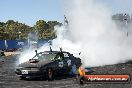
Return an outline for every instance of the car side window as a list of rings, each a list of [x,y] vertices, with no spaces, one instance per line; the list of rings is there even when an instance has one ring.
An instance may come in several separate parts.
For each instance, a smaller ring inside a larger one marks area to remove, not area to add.
[[[57,54],[55,58],[55,60],[63,60],[64,56],[65,55],[61,52],[57,53]]]
[[[62,53],[64,54],[64,58],[69,58],[69,57],[68,53]]]

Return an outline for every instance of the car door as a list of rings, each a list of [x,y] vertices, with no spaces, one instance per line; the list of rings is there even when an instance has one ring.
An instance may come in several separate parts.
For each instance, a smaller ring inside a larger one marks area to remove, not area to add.
[[[62,53],[64,54],[64,61],[66,65],[66,68],[71,66],[71,62],[72,63],[69,57],[68,53],[64,52],[66,53]]]
[[[62,73],[61,69],[62,70],[64,66],[64,63],[62,59],[61,58],[60,52],[58,53],[57,53],[54,59],[55,69],[57,73]]]
[[[69,68],[71,65],[71,60],[69,59],[69,55],[65,52],[62,52],[58,53],[58,54],[56,62],[58,65],[57,65],[60,72],[63,73],[67,73]]]
[[[72,60],[70,58],[68,53],[66,51],[64,54],[64,58],[65,68],[64,68],[67,74],[68,72],[69,74],[70,69],[71,71],[72,64]]]

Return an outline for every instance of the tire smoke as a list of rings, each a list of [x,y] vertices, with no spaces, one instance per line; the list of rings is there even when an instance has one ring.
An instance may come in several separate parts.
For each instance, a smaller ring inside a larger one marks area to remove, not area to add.
[[[69,2],[71,3],[67,3],[66,14],[68,16],[69,22],[69,30],[70,32],[71,40],[78,42],[81,44],[81,48],[80,46],[81,52],[82,52],[81,57],[83,61],[85,66],[96,66],[114,64],[124,62],[131,58],[131,56],[129,53],[131,48],[130,43],[130,37],[127,37],[123,30],[119,29],[112,19],[111,17],[112,15],[111,11],[104,5],[100,3],[95,2],[95,0],[73,0]],[[128,29],[123,29],[126,30]]]

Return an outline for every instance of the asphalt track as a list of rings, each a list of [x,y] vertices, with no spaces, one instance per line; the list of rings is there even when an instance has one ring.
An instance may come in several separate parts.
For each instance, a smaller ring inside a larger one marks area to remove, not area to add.
[[[4,61],[3,63],[0,59],[0,88],[132,88],[132,82],[123,84],[122,83],[118,84],[109,84],[111,83],[105,84],[106,83],[96,84],[94,83],[81,85],[77,84],[77,83],[74,79],[73,77],[65,76],[55,77],[57,78],[53,81],[50,81],[38,79],[28,80],[29,81],[25,80],[21,80],[14,72],[15,68],[15,65],[17,61],[17,56],[11,56],[9,57],[4,57]],[[130,74],[131,78],[132,76],[132,64],[131,62],[129,63],[113,65],[104,66],[93,68],[94,72],[91,74]]]

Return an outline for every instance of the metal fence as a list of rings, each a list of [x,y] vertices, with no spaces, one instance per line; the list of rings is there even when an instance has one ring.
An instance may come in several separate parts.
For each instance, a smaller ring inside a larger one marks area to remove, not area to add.
[[[0,40],[0,50],[7,50],[16,49],[23,48],[29,45],[27,40]],[[48,39],[40,39],[39,41],[38,39],[37,46],[40,47],[49,41]]]

